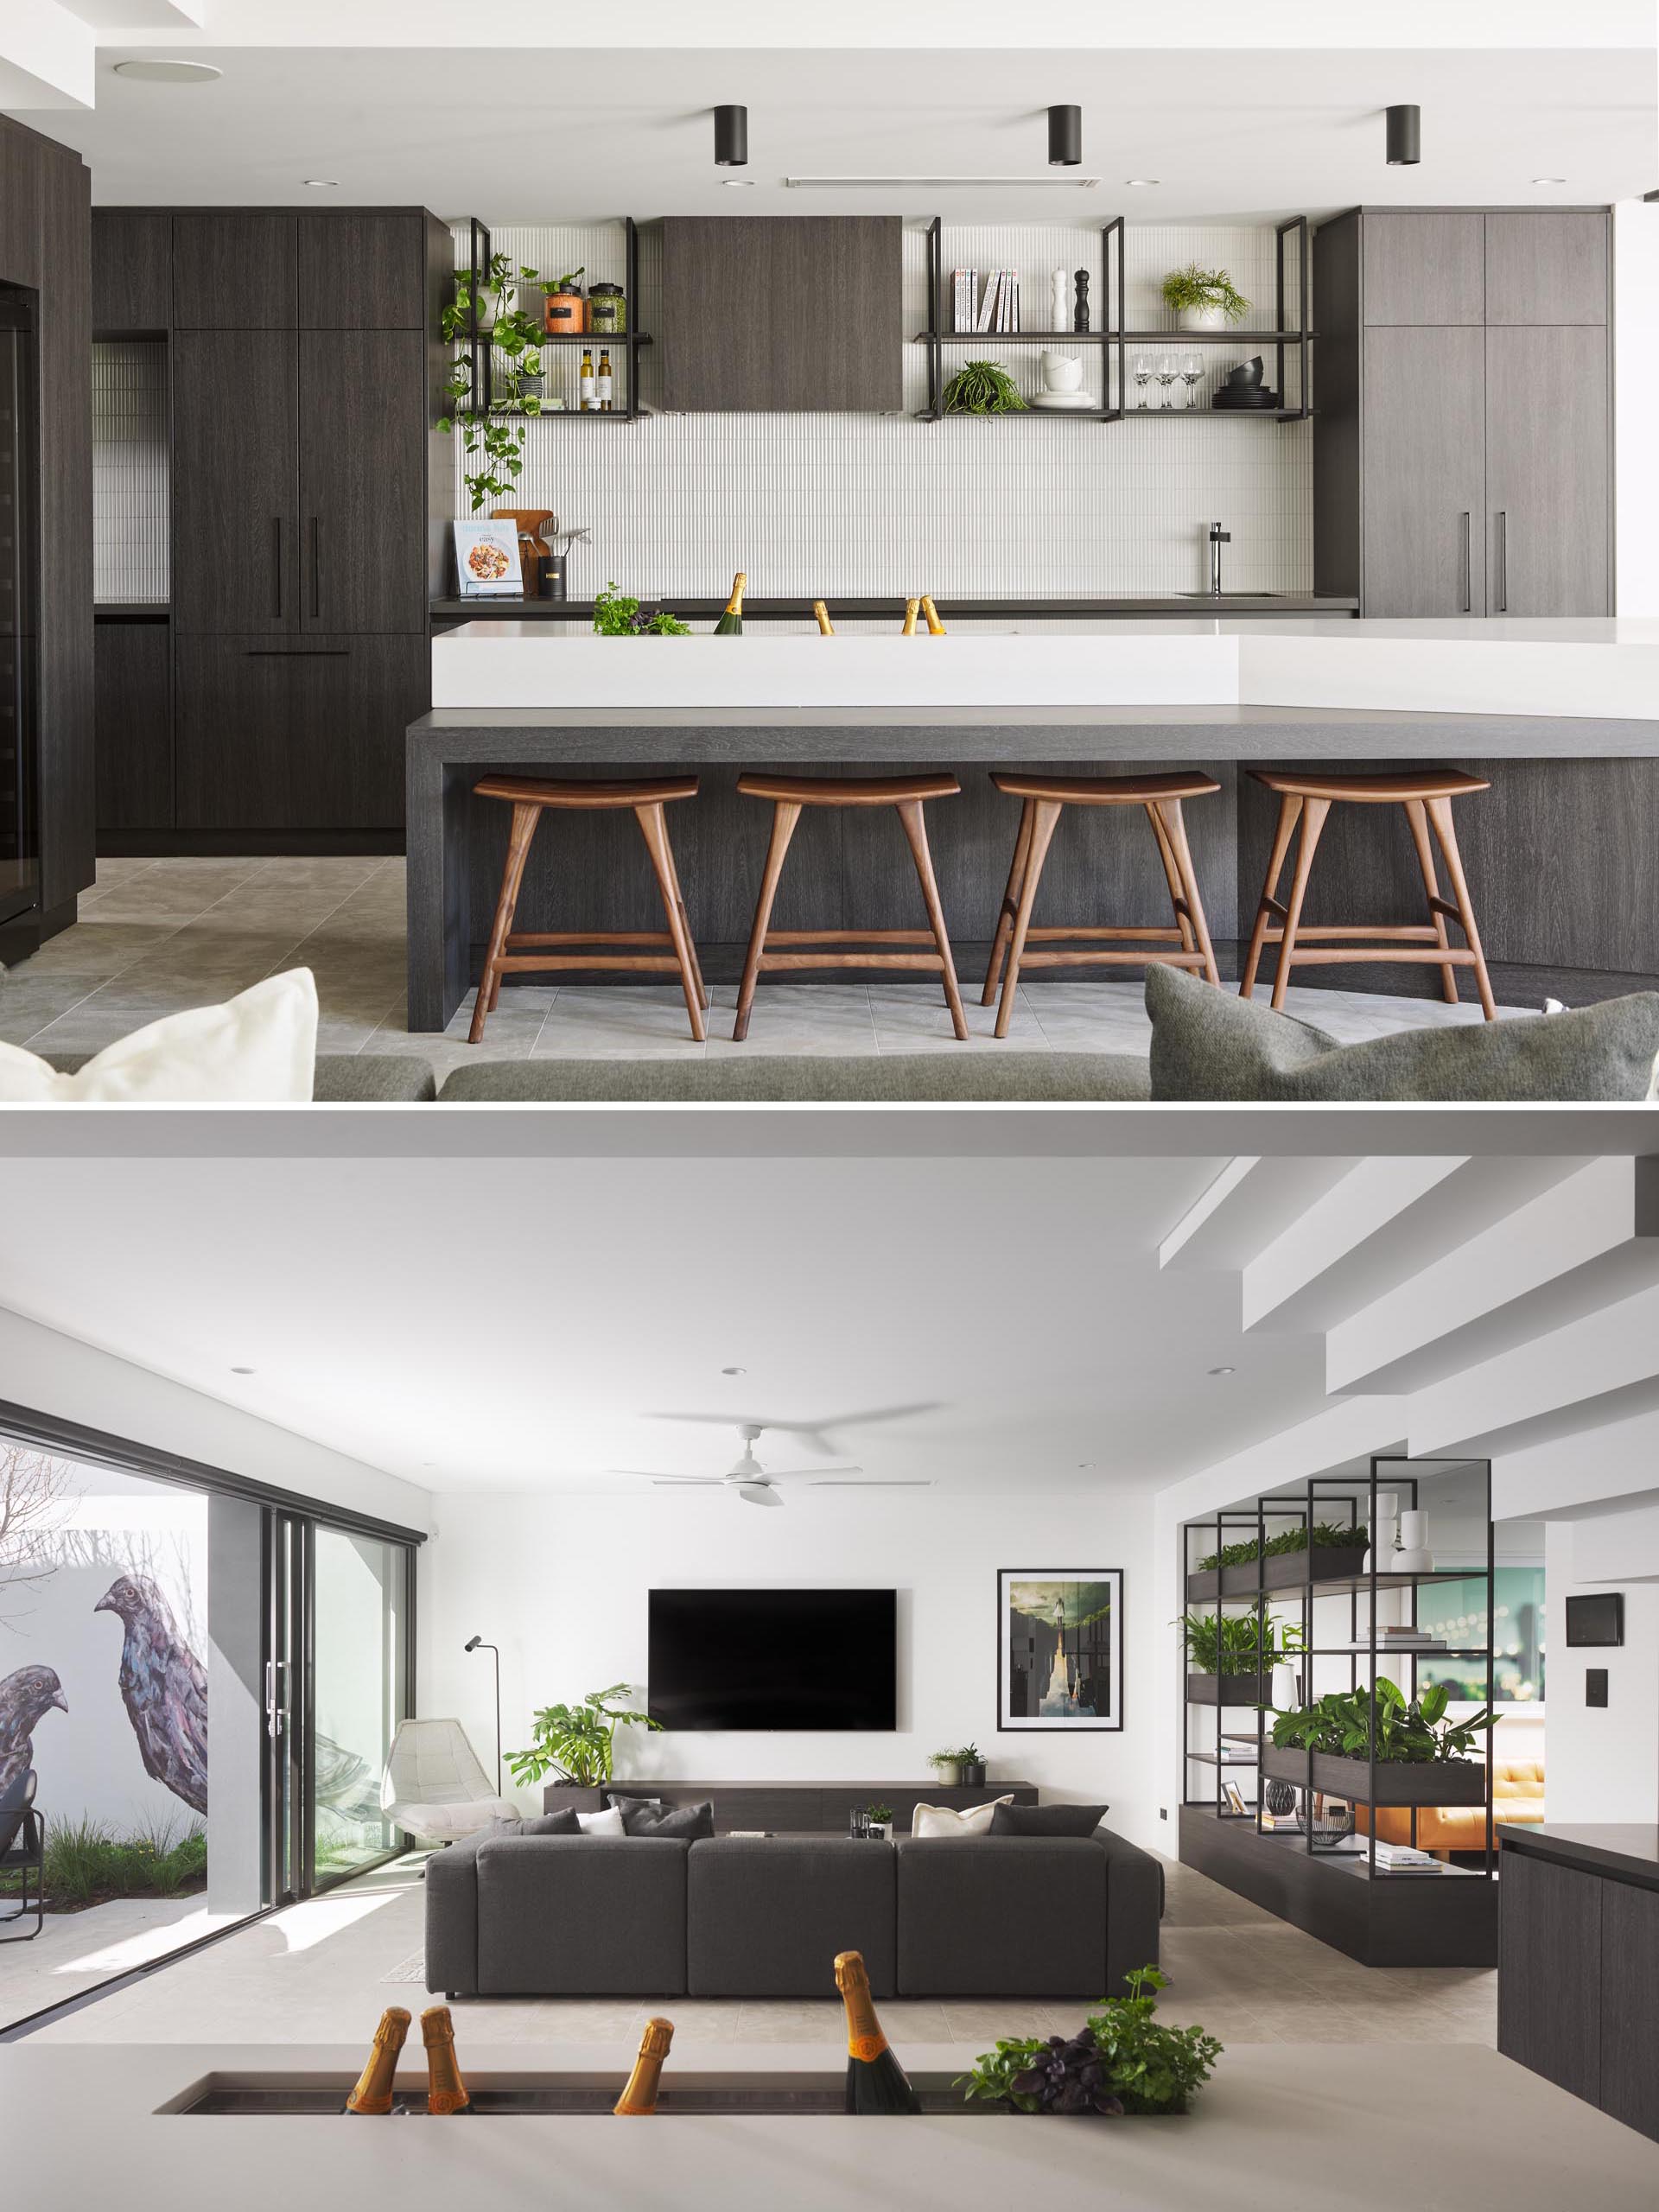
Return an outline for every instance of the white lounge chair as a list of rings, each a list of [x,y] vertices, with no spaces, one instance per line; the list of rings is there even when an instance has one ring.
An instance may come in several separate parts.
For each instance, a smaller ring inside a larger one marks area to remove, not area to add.
[[[385,1819],[419,1837],[446,1844],[487,1827],[493,1817],[515,1817],[518,1808],[495,1792],[458,1719],[406,1719],[398,1724],[383,1777],[379,1803]]]

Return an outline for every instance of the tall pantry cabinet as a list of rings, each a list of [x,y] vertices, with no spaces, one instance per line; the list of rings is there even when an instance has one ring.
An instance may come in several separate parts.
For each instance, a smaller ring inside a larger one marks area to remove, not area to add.
[[[1599,615],[1611,612],[1611,451],[1609,215],[1601,210],[1359,209],[1320,227],[1313,245],[1315,312],[1321,333],[1319,392],[1314,433],[1315,590],[1359,594],[1362,614],[1377,617]]]

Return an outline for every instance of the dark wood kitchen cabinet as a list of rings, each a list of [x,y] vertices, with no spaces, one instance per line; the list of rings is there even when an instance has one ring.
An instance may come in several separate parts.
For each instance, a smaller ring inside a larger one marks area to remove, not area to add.
[[[291,631],[299,622],[297,336],[289,331],[179,331],[172,346],[172,585],[174,620],[180,633]]]
[[[417,330],[303,330],[298,353],[300,626],[308,631],[394,632],[424,626],[426,598],[425,346]]]
[[[1491,613],[1522,616],[1603,615],[1610,610],[1609,416],[1607,334],[1605,327],[1568,325],[1489,327],[1485,333],[1485,495],[1489,520],[1487,606]]]
[[[94,652],[97,812],[99,831],[148,831],[172,829],[175,811],[170,635],[165,620],[106,620],[97,625]]]
[[[1366,211],[1363,225],[1364,321],[1367,326],[1439,326],[1485,323],[1485,216],[1479,211],[1443,208]]]
[[[902,408],[902,222],[898,217],[670,217],[663,223],[663,405],[671,411],[899,411]]]
[[[1363,334],[1366,497],[1363,503],[1363,554],[1368,610],[1401,617],[1433,616],[1484,611],[1484,353],[1487,334],[1481,327],[1399,325],[1369,328]]]
[[[96,858],[92,421],[91,175],[74,150],[42,139],[40,143],[41,271],[39,317],[41,529],[40,630],[38,654],[40,748],[36,784],[42,913],[72,918],[76,895],[92,883]]]
[[[216,210],[173,216],[173,329],[177,330],[291,331],[296,324],[298,218],[289,212]]]
[[[420,330],[423,327],[426,270],[424,225],[419,213],[402,211],[353,211],[301,217],[298,237],[298,327],[302,330]]]
[[[1599,211],[1524,210],[1490,213],[1484,224],[1486,321],[1489,326],[1605,325],[1608,322],[1610,238],[1607,216]]]
[[[101,210],[92,227],[92,321],[95,336],[109,337],[166,332],[172,325],[172,219],[164,213],[145,211]]]

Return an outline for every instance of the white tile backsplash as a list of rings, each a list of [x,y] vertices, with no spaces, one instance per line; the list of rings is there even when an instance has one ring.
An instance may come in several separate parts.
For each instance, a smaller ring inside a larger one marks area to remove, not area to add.
[[[169,592],[167,346],[153,340],[95,343],[92,351],[92,432],[94,599],[99,602],[167,602]]]
[[[517,505],[548,507],[593,533],[572,560],[572,592],[585,598],[608,579],[645,595],[715,595],[741,567],[753,595],[917,594],[1001,596],[1154,594],[1202,588],[1207,581],[1206,529],[1216,518],[1231,532],[1224,582],[1236,590],[1306,591],[1313,588],[1311,423],[914,420],[926,399],[925,349],[906,343],[906,415],[658,415],[602,429],[579,421],[531,421]],[[1274,238],[1271,228],[1129,226],[1125,273],[1129,327],[1164,331],[1171,322],[1156,289],[1166,270],[1192,259],[1226,268],[1255,305],[1253,327],[1273,321]],[[1090,266],[1095,327],[1106,320],[1100,227],[945,226],[944,267],[1020,268],[1027,328],[1046,327],[1050,270]],[[621,226],[505,227],[493,234],[495,250],[551,275],[586,264],[588,277],[624,278]],[[925,228],[906,226],[905,330],[912,334],[927,323]],[[639,328],[652,329],[661,236],[648,226],[640,232],[640,298],[628,304]],[[1028,391],[1039,387],[1039,347],[998,347],[989,333],[971,349],[1004,360]],[[579,354],[563,347],[543,356],[574,407]],[[642,351],[642,401],[656,405],[652,349]],[[1219,370],[1254,349],[1202,348]],[[1086,376],[1098,379],[1103,348],[1087,348]]]

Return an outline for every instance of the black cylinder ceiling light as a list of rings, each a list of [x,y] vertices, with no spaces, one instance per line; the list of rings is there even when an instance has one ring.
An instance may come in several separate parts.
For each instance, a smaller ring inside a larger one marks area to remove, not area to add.
[[[1048,107],[1048,162],[1051,166],[1078,166],[1082,161],[1081,137],[1081,108],[1075,105],[1056,105]]]
[[[747,164],[747,107],[740,105],[721,105],[715,108],[715,158],[716,165],[725,168],[742,167]]]
[[[1421,108],[1415,105],[1395,105],[1386,108],[1386,153],[1388,166],[1416,166],[1421,161]]]

